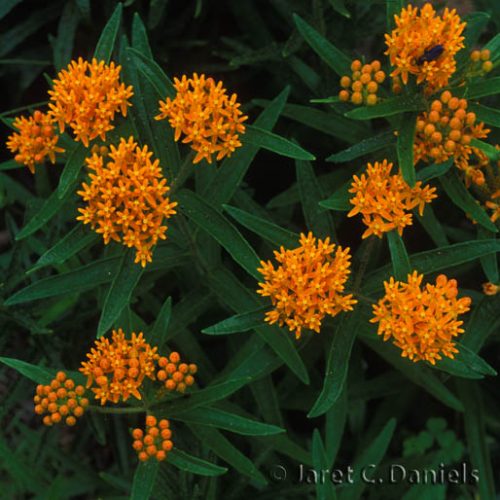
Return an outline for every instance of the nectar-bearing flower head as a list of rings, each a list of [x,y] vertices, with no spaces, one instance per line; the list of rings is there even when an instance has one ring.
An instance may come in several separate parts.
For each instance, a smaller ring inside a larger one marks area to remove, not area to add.
[[[351,311],[356,301],[351,294],[344,294],[345,285],[350,273],[350,249],[331,244],[328,236],[325,240],[317,239],[311,234],[300,234],[300,247],[290,250],[282,247],[273,253],[278,264],[276,268],[273,263],[262,261],[259,270],[265,280],[259,286],[258,294],[271,298],[273,309],[266,313],[266,321],[272,324],[277,323],[281,326],[286,324],[291,332],[295,332],[296,338],[300,338],[303,329],[308,329],[320,333],[322,319],[327,315],[332,317],[343,311]]]
[[[186,388],[193,385],[195,380],[193,376],[197,371],[197,365],[192,363],[191,364],[181,363],[180,355],[176,352],[172,352],[168,357],[160,357],[158,360],[159,369],[156,375],[158,380],[164,383],[165,388],[169,391],[176,391],[181,393],[185,392]]]
[[[419,161],[441,163],[453,156],[456,167],[464,172],[468,186],[471,181],[475,184],[480,185],[484,184],[484,176],[481,169],[488,161],[486,155],[479,149],[471,145],[471,140],[485,138],[491,130],[484,128],[484,123],[476,121],[476,114],[467,111],[468,103],[466,99],[454,97],[450,91],[443,91],[439,99],[434,100],[431,104],[430,110],[419,115],[416,125],[416,132],[414,144],[414,163]],[[476,159],[475,164],[471,160],[472,156]]]
[[[189,80],[184,74],[181,79],[174,78],[174,86],[177,94],[174,99],[168,98],[164,101],[160,101],[160,114],[156,116],[157,120],[168,119],[170,124],[175,131],[174,137],[177,142],[184,135],[182,142],[189,144],[196,153],[193,163],[197,163],[203,159],[212,162],[212,155],[216,155],[217,161],[232,154],[241,144],[239,136],[245,132],[245,127],[243,123],[248,117],[243,114],[237,101],[237,95],[233,93],[229,98],[221,80],[217,84],[213,78],[195,74]]]
[[[373,105],[377,103],[377,93],[379,85],[383,83],[386,77],[385,73],[381,69],[381,61],[375,60],[368,64],[363,65],[360,60],[354,60],[351,65],[352,74],[342,76],[340,80],[340,85],[342,89],[339,93],[339,99],[344,102],[349,100],[354,104],[359,105],[364,104],[369,105]]]
[[[72,130],[76,140],[88,146],[90,141],[98,137],[105,141],[107,131],[108,132],[114,128],[113,121],[118,112],[126,116],[128,106],[132,106],[129,100],[133,94],[132,87],[120,82],[120,76],[121,66],[115,65],[113,61],[109,65],[95,59],[89,62],[79,57],[78,61],[72,61],[67,68],[60,71],[53,83],[53,90],[49,90],[50,100],[50,114],[58,124],[62,133],[68,125]]]
[[[145,430],[138,428],[133,429],[132,436],[134,440],[132,446],[137,453],[140,461],[145,462],[153,458],[159,461],[164,461],[173,447],[173,443],[171,439],[172,435],[170,428],[170,422],[166,419],[157,420],[153,415],[146,415]]]
[[[155,362],[159,357],[156,347],[151,347],[145,340],[141,331],[138,335],[133,331],[130,339],[126,339],[123,329],[113,330],[111,341],[107,338],[96,339],[95,346],[87,355],[88,361],[83,362],[80,370],[87,378],[87,388],[91,387],[96,399],[100,400],[102,406],[109,400],[115,404],[121,400],[125,401],[131,396],[142,400],[139,390],[146,376],[153,380],[155,376]]]
[[[359,213],[363,214],[363,223],[368,227],[362,235],[363,239],[371,235],[382,237],[383,233],[396,229],[401,236],[405,227],[413,223],[411,210],[417,206],[421,216],[426,203],[430,203],[436,196],[435,189],[428,186],[423,187],[420,181],[412,188],[406,183],[400,173],[390,175],[393,165],[386,160],[380,162],[368,163],[367,171],[360,176],[354,175],[349,192],[355,194],[349,201],[355,207],[348,213],[348,217],[353,217]]]
[[[152,261],[152,249],[160,239],[166,239],[167,226],[162,222],[176,213],[174,209],[177,203],[171,202],[167,195],[170,189],[162,173],[158,160],[151,161],[152,154],[146,145],[141,149],[131,136],[128,141],[122,138],[118,147],[111,146],[107,157],[98,152],[94,153],[86,162],[90,171],[90,184],[82,183],[82,189],[78,193],[86,204],[84,208],[78,208],[81,215],[76,218],[91,226],[97,233],[102,234],[105,244],[113,240],[120,242],[130,248],[135,248],[136,254],[135,262],[143,266]]]
[[[59,137],[55,132],[53,120],[49,115],[37,110],[32,115],[27,118],[21,116],[14,119],[13,126],[18,131],[10,135],[6,144],[8,148],[12,153],[16,153],[14,158],[16,162],[26,165],[33,174],[35,173],[35,165],[43,163],[47,157],[53,163],[55,163],[56,153],[61,153],[65,150],[57,146]]]
[[[442,14],[438,16],[430,3],[426,3],[420,10],[410,5],[403,9],[400,14],[395,16],[396,27],[391,33],[384,36],[387,47],[385,54],[389,56],[391,65],[395,68],[390,76],[400,76],[402,82],[406,85],[410,74],[415,75],[417,83],[425,83],[429,94],[445,86],[456,69],[455,55],[464,46],[462,33],[467,23],[461,21],[455,10],[445,9]]]
[[[36,393],[34,397],[34,410],[37,415],[44,415],[43,422],[47,427],[60,422],[64,422],[70,426],[75,425],[76,419],[82,416],[89,403],[88,399],[84,397],[85,389],[82,385],[76,385],[72,379],[68,378],[65,372],[60,371],[52,381],[47,385],[38,385],[36,389]]]
[[[471,302],[469,297],[457,298],[458,292],[456,279],[448,279],[444,274],[437,277],[435,285],[431,284],[422,285],[423,276],[414,271],[408,278],[407,283],[395,281],[392,277],[389,282],[384,282],[385,296],[373,306],[374,317],[370,321],[378,324],[378,334],[383,336],[384,340],[393,339],[394,344],[402,350],[401,357],[407,357],[415,362],[425,360],[433,364],[438,360],[442,359],[442,355],[452,358],[458,351],[455,346],[454,338],[465,331],[461,327],[463,321],[457,320],[458,316],[469,311]]]

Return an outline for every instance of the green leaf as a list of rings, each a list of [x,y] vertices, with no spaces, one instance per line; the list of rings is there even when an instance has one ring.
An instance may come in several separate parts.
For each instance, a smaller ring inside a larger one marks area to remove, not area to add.
[[[54,67],[59,70],[70,62],[73,48],[76,30],[80,21],[80,11],[74,2],[67,2],[64,7],[58,24],[58,31],[57,36],[52,43],[53,47]]]
[[[210,335],[226,335],[228,334],[245,332],[265,325],[264,314],[267,309],[263,307],[256,310],[241,314],[237,314],[210,327],[203,329],[202,333]]]
[[[134,259],[133,252],[136,250],[128,250],[123,256],[105,299],[97,330],[97,338],[99,338],[107,332],[118,318],[123,309],[129,305],[133,291],[145,269],[138,263],[134,263]]]
[[[500,111],[497,109],[482,105],[481,104],[472,102],[468,107],[470,111],[475,113],[477,121],[483,122],[490,125],[500,128]]]
[[[189,427],[201,441],[217,455],[229,464],[236,470],[242,474],[249,477],[259,484],[267,484],[265,477],[257,469],[252,461],[244,455],[236,448],[217,430],[213,428],[191,424]]]
[[[494,477],[488,444],[484,415],[484,409],[480,386],[469,381],[460,381],[458,384],[459,394],[464,406],[468,411],[464,413],[465,434],[467,442],[469,454],[473,467],[479,471],[478,492],[481,499],[495,499],[495,493]]]
[[[455,159],[451,158],[443,163],[432,164],[421,169],[417,172],[417,180],[422,182],[424,184],[433,179],[441,176],[445,174],[452,167]]]
[[[321,209],[319,203],[324,196],[311,164],[305,161],[296,161],[296,174],[301,200],[302,209],[307,227],[318,237],[324,238],[329,236],[335,240],[335,230],[333,221],[330,213]]]
[[[468,86],[467,92],[465,97],[468,99],[476,99],[500,93],[500,77],[493,77],[484,79],[478,82],[472,83]]]
[[[96,46],[93,57],[100,61],[104,61],[105,63],[109,63],[111,58],[120,25],[123,5],[119,2],[103,30]]]
[[[441,360],[437,361],[435,365],[431,365],[432,367],[462,378],[479,379],[483,378],[485,375],[496,376],[497,372],[483,359],[475,353],[464,344],[460,342],[455,344],[459,352],[458,352],[453,359],[444,356]]]
[[[437,218],[433,210],[432,206],[429,205],[425,207],[422,217],[419,213],[417,209],[414,210],[414,214],[426,231],[431,238],[438,247],[444,247],[450,244],[447,237],[444,229]]]
[[[205,199],[215,207],[218,207],[231,199],[241,182],[259,149],[259,147],[244,143],[231,157],[224,160],[211,180],[207,185],[204,194]],[[272,130],[286,102],[289,92],[289,87],[286,87],[262,112],[255,121],[254,125],[266,130]]]
[[[494,36],[483,48],[489,50],[490,50],[491,54],[490,55],[490,59],[492,62],[496,62],[496,60],[500,58],[500,33]]]
[[[0,361],[11,368],[13,368],[24,376],[38,384],[49,384],[54,377],[55,374],[53,370],[43,367],[25,362],[21,360],[10,358],[4,357],[0,357]]]
[[[71,152],[68,157],[68,159],[61,175],[57,190],[58,196],[61,200],[67,196],[68,192],[74,190],[75,185],[78,178],[79,173],[85,162],[85,158],[88,154],[88,151],[83,144],[77,144],[75,148]]]
[[[340,77],[349,74],[351,62],[350,58],[337,48],[298,15],[294,13],[293,17],[295,24],[299,32],[305,40],[322,60],[326,62]]]
[[[387,131],[375,136],[367,138],[356,144],[342,151],[333,154],[326,159],[326,161],[337,163],[347,162],[383,149],[387,147],[395,142],[395,137],[393,131]]]
[[[394,272],[394,276],[397,281],[406,281],[407,277],[412,272],[410,261],[402,238],[395,229],[387,233],[387,238]]]
[[[425,101],[421,95],[415,95],[411,96],[398,96],[386,99],[372,106],[365,106],[356,108],[344,114],[346,117],[358,120],[365,120],[396,115],[404,112],[421,111],[425,109]]]
[[[283,246],[289,248],[297,246],[299,239],[299,235],[283,228],[271,222],[256,216],[238,208],[227,205],[223,205],[224,210],[230,214],[235,220],[248,229],[276,246]]]
[[[74,293],[96,288],[97,286],[111,281],[119,268],[120,259],[116,257],[99,260],[65,273],[44,278],[20,290],[6,300],[5,305],[9,306],[49,297]]]
[[[153,59],[153,56],[150,45],[148,40],[147,31],[137,11],[134,15],[132,27],[132,47],[142,54],[150,59]]]
[[[61,209],[67,200],[59,198],[57,189],[46,199],[41,207],[16,236],[16,241],[21,240],[32,234],[48,223]]]
[[[149,342],[150,344],[158,347],[158,351],[161,351],[165,342],[167,338],[168,328],[171,319],[172,313],[172,301],[171,297],[168,297],[163,304],[159,314],[158,314],[151,332],[149,336],[150,341]]]
[[[394,16],[400,14],[402,10],[404,5],[403,0],[385,0],[386,6],[386,19],[387,33],[390,33],[395,26]]]
[[[100,236],[83,225],[79,223],[52,247],[42,254],[35,264],[28,272],[31,273],[43,267],[61,264],[80,251],[90,245],[98,241]]]
[[[500,241],[496,240],[478,240],[460,243],[423,252],[412,254],[410,260],[412,269],[417,270],[424,275],[444,270],[479,258],[500,251]],[[392,269],[392,265],[386,265],[372,272],[366,277],[363,289],[363,293],[368,295],[380,289],[383,289],[383,280],[388,278]]]
[[[260,265],[260,261],[256,253],[235,227],[223,216],[204,200],[193,192],[187,190],[183,190],[177,194],[177,198],[180,205],[180,210],[194,222],[204,231],[211,235],[215,240],[221,244],[237,263],[251,275],[255,278],[260,278],[260,273],[256,270]]]
[[[214,464],[193,456],[181,450],[175,448],[168,454],[168,463],[173,465],[183,471],[204,476],[215,476],[226,473],[228,469]]]
[[[458,176],[456,172],[448,172],[448,174],[439,178],[440,183],[448,196],[455,205],[462,209],[465,213],[470,215],[476,222],[494,233],[499,232],[495,225],[490,219],[482,207],[477,203],[475,198],[471,195],[463,183]]]
[[[329,461],[322,441],[320,432],[318,429],[314,429],[312,443],[312,459],[314,470],[319,472],[329,470],[332,464]],[[325,481],[321,480],[315,481],[316,487],[316,500],[335,500],[337,496],[332,482],[327,479]]]
[[[242,142],[265,149],[283,156],[301,160],[315,160],[314,156],[299,146],[288,140],[271,132],[252,125],[247,125],[245,133],[242,137]]]
[[[492,283],[498,283],[500,280],[498,264],[497,255],[493,254],[485,256],[480,259],[481,265],[486,276],[488,280]],[[477,226],[477,240],[486,239],[495,239],[496,234],[483,228],[482,226]]]
[[[342,393],[347,376],[351,351],[356,337],[356,327],[358,319],[357,315],[347,316],[342,318],[332,337],[322,389],[313,406],[308,414],[308,418],[315,418],[327,412],[338,399]]]
[[[160,463],[155,460],[150,460],[144,463],[140,462],[137,467],[134,475],[130,498],[132,500],[147,500],[151,497],[159,469]]]
[[[201,390],[196,391],[192,391],[185,395],[177,398],[165,401],[160,401],[152,405],[152,409],[159,412],[163,416],[163,411],[167,418],[173,418],[188,410],[207,405],[214,402],[228,397],[249,382],[251,378],[245,377],[224,382],[217,384],[213,384]]]
[[[403,113],[401,119],[401,127],[400,125],[397,141],[397,151],[399,166],[405,181],[411,187],[415,186],[416,178],[414,163],[413,146],[414,142],[417,114],[415,113]]]
[[[208,406],[203,406],[180,413],[176,418],[184,422],[223,429],[238,434],[252,436],[262,436],[273,435],[285,432],[285,430],[280,427],[273,425],[246,418],[239,415]]]
[[[319,205],[330,210],[343,211],[348,211],[353,208],[349,201],[353,195],[348,191],[351,187],[352,183],[352,178],[349,181],[345,183],[328,198],[320,202],[319,201]]]
[[[363,471],[368,475],[376,470],[377,465],[381,462],[388,448],[394,433],[396,426],[396,420],[393,418],[388,421],[375,439],[370,443],[362,447],[362,453],[355,461],[353,467],[354,471]],[[356,500],[362,497],[363,492],[367,485],[367,481],[362,480],[361,474],[355,474],[354,480],[353,484],[349,484],[341,491],[340,500]]]
[[[500,317],[497,312],[500,308],[500,295],[490,297],[485,296],[476,304],[472,311],[470,319],[465,327],[465,332],[463,335],[461,345],[465,345],[475,352],[479,352],[482,347],[489,336],[497,331],[500,325]]]
[[[471,146],[478,148],[480,150],[493,162],[500,160],[500,151],[493,145],[477,139],[472,139]]]

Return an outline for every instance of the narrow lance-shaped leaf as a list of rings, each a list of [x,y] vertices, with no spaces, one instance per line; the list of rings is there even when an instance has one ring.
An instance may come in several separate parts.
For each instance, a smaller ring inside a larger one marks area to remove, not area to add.
[[[139,263],[134,263],[133,250],[128,250],[123,256],[117,273],[110,287],[104,303],[97,330],[97,339],[105,334],[112,326],[122,311],[130,302],[133,291],[139,280],[144,270]]]
[[[316,428],[313,432],[312,449],[312,460],[315,471],[323,471],[328,470],[331,464],[328,460],[321,436],[320,431]],[[316,481],[316,500],[336,500],[337,496],[332,482],[328,480],[320,480]]]
[[[167,337],[168,327],[171,319],[172,313],[172,301],[170,296],[165,301],[157,317],[151,332],[149,336],[149,343],[152,345],[157,346],[160,352],[165,342]]]
[[[387,238],[394,271],[394,276],[397,281],[406,281],[408,274],[411,274],[411,264],[402,238],[395,229],[387,233]]]
[[[353,109],[345,114],[346,117],[358,120],[366,120],[381,117],[393,116],[404,112],[421,111],[425,109],[425,102],[421,95],[415,96],[399,96],[386,99],[383,101],[372,106],[366,106]]]
[[[130,496],[130,500],[147,500],[151,497],[158,472],[160,464],[157,460],[149,460],[149,462],[139,463],[136,469],[133,480],[132,488]]]
[[[499,94],[500,92],[500,77],[492,77],[494,78],[489,78],[476,82],[470,84],[467,89],[466,98],[469,99],[476,99],[487,96]]]
[[[183,471],[195,474],[209,477],[224,474],[229,469],[214,464],[193,456],[181,450],[175,448],[168,454],[168,462]]]
[[[347,162],[369,154],[385,148],[392,144],[394,144],[396,140],[394,133],[391,130],[375,136],[367,138],[356,144],[342,151],[333,154],[326,159],[326,161],[337,163]]]
[[[413,187],[416,181],[416,177],[414,163],[413,147],[415,134],[416,121],[417,113],[403,113],[401,119],[401,126],[398,133],[397,144],[397,151],[399,166],[404,179],[409,186]]]
[[[224,335],[249,331],[265,325],[264,314],[267,308],[262,307],[256,310],[241,314],[238,314],[220,322],[210,327],[203,329],[202,333],[210,335]]]
[[[101,60],[109,64],[114,47],[120,24],[123,6],[122,3],[118,3],[113,13],[104,28],[99,39],[93,56],[99,61]]]
[[[296,144],[282,137],[260,128],[253,125],[246,125],[246,131],[242,139],[246,143],[263,148],[281,155],[287,157],[300,160],[315,160],[314,156]]]

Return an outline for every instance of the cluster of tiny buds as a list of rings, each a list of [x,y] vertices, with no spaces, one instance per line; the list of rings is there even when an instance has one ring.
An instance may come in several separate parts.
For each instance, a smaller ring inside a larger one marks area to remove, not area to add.
[[[472,51],[470,55],[470,59],[472,62],[475,68],[479,66],[483,73],[489,73],[493,68],[493,63],[490,59],[491,54],[489,49],[483,49],[481,50],[476,50]]]
[[[379,84],[384,82],[386,75],[381,69],[381,61],[375,60],[368,64],[363,65],[360,60],[354,60],[351,65],[352,76],[342,76],[340,83],[342,89],[339,93],[339,100],[346,102],[350,100],[353,104],[358,105],[364,104],[369,105],[373,105],[377,103],[377,93]]]
[[[76,418],[81,417],[89,403],[88,399],[83,397],[86,389],[81,385],[76,386],[74,381],[66,376],[64,372],[60,371],[49,385],[38,385],[34,399],[35,406],[34,411],[39,415],[47,414],[43,418],[43,423],[48,426],[61,422],[63,419],[67,425],[72,426],[76,424]]]
[[[157,420],[153,415],[146,416],[146,426],[145,431],[139,428],[133,429],[132,436],[134,440],[133,447],[137,452],[139,460],[144,462],[154,457],[159,461],[165,460],[169,451],[173,449],[173,443],[171,440],[172,433],[170,429],[170,422],[166,419]]]
[[[188,364],[180,362],[180,356],[178,352],[173,352],[167,357],[160,357],[158,361],[160,368],[156,375],[159,381],[164,382],[165,388],[169,391],[176,391],[182,393],[186,390],[186,387],[193,385],[195,380],[193,376],[197,371],[197,364]]]

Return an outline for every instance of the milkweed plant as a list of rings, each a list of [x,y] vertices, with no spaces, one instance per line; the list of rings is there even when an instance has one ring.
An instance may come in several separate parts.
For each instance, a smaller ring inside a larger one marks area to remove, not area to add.
[[[45,100],[0,114],[6,133],[0,185],[4,216],[0,318],[3,326],[2,416],[6,422],[0,448],[6,499],[52,491],[52,498],[236,498],[406,498],[494,498],[498,466],[498,355],[500,174],[499,113],[494,96],[500,94],[500,35],[492,33],[494,2],[478,2],[484,11],[461,13],[455,3],[347,2],[269,2],[272,14],[251,1],[229,7],[238,22],[249,20],[243,40],[223,39],[219,56],[225,62],[210,68],[201,55],[181,64],[172,48],[166,60],[147,38],[154,25],[169,20],[151,4],[146,25],[132,2],[116,3],[94,49],[72,47],[84,2],[67,2],[53,46],[56,61],[37,82]],[[458,466],[476,471],[461,481],[413,482],[407,472]],[[318,473],[349,468],[354,470],[351,480],[318,480]],[[247,66],[260,73],[261,85],[249,85],[237,76]],[[259,193],[267,182],[278,187],[266,202]],[[199,0],[192,22],[213,6]],[[387,484],[396,463],[406,474]],[[268,44],[253,49],[247,44],[254,35]],[[285,22],[275,40],[276,16]],[[372,42],[359,43],[367,28]]]

